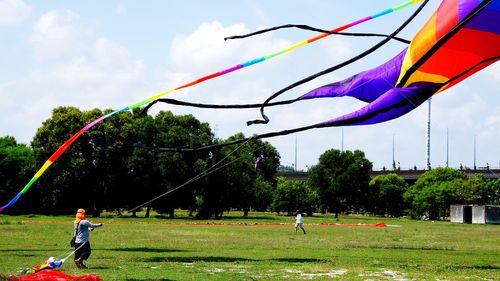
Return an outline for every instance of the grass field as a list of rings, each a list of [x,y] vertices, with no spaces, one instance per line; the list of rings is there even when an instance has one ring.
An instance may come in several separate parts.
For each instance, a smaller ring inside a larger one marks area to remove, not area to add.
[[[500,225],[479,225],[461,224],[439,221],[420,221],[360,216],[341,216],[338,220],[328,216],[303,217],[307,235],[293,233],[294,218],[267,213],[250,213],[250,218],[242,218],[240,213],[228,213],[222,220],[198,221],[190,219],[181,211],[176,219],[154,218],[88,218],[93,222],[101,222],[106,225],[91,234],[93,253],[87,263],[90,269],[78,270],[70,257],[61,270],[75,276],[94,272],[105,280],[395,280],[500,280]],[[15,274],[23,268],[39,264],[51,256],[62,257],[72,252],[68,245],[72,235],[72,217],[22,216],[10,216],[0,215],[0,277]],[[346,224],[375,223],[383,220],[389,227],[333,226],[334,223]]]

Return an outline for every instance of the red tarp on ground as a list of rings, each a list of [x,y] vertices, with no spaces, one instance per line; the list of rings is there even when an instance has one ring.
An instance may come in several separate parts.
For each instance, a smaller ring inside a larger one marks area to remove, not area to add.
[[[94,281],[99,281],[103,279],[94,274],[90,274],[78,276],[72,276],[56,270],[43,270],[36,273],[23,276],[10,276],[8,280],[13,281],[62,281],[73,280]]]

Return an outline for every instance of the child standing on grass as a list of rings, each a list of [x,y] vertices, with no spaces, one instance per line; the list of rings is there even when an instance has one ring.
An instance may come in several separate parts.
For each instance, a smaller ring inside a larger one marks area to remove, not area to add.
[[[299,210],[297,210],[296,215],[295,232],[296,233],[299,228],[302,229],[303,233],[306,234],[306,232],[302,225],[302,215]]]

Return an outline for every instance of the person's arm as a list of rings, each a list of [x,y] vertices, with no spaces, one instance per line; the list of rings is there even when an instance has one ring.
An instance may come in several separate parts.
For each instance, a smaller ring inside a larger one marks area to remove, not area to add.
[[[102,227],[103,224],[102,223],[96,224],[90,223],[89,229],[90,228],[95,228]]]
[[[82,221],[79,223],[83,223],[83,226],[86,227],[90,229],[97,228],[102,226],[102,223],[98,224],[94,224],[89,221],[85,220],[86,221]]]

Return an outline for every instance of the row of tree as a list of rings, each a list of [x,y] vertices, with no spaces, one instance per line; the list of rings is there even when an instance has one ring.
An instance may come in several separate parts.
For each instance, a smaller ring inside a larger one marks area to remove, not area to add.
[[[228,208],[237,208],[246,212],[255,206],[265,208],[268,193],[275,184],[273,176],[279,163],[280,157],[276,149],[267,142],[252,140],[238,146],[229,146],[221,149],[190,152],[169,151],[161,152],[154,147],[199,147],[245,137],[240,133],[226,140],[215,139],[209,125],[199,121],[191,115],[176,116],[169,112],[159,112],[156,116],[144,115],[137,111],[122,113],[95,127],[84,134],[52,165],[15,206],[6,211],[59,214],[72,214],[76,208],[85,208],[98,215],[104,210],[130,210],[154,198],[160,197],[144,207],[154,208],[159,212],[173,214],[174,209],[181,208],[196,211],[199,217],[219,216]],[[82,111],[74,107],[59,107],[53,110],[52,115],[38,130],[30,146],[18,144],[13,137],[0,137],[0,197],[2,201],[12,198],[50,156],[57,148],[85,125],[101,116],[112,112],[98,110]],[[254,164],[257,157],[263,157],[256,168]],[[165,196],[160,196],[170,191],[174,192]],[[264,201],[259,196],[266,196]]]
[[[425,173],[411,186],[401,177],[393,173],[378,176],[370,180],[368,172],[371,168],[371,163],[365,159],[363,153],[359,151],[352,152],[348,151],[328,150],[320,158],[319,164],[310,169],[309,180],[300,182],[290,182],[279,178],[273,209],[277,211],[285,211],[289,213],[299,209],[309,213],[315,210],[338,213],[351,212],[399,217],[405,215],[415,218],[441,219],[449,216],[450,204],[500,205],[500,179],[488,180],[482,173],[468,178],[464,171],[450,168],[437,168]]]
[[[146,206],[148,215],[150,209],[173,216],[176,208],[192,210],[199,218],[220,217],[225,210],[238,209],[247,214],[249,210],[271,210],[290,214],[299,209],[307,214],[318,211],[336,213],[350,212],[397,216],[408,214],[415,218],[428,217],[432,219],[446,216],[450,204],[500,204],[500,180],[488,180],[480,175],[468,179],[463,171],[446,168],[438,168],[423,174],[412,187],[396,174],[385,174],[370,180],[372,164],[361,151],[328,150],[321,155],[318,164],[310,168],[308,181],[288,181],[282,178],[274,179],[280,158],[278,151],[269,143],[257,140],[217,149],[188,152],[172,151],[160,151],[155,147],[197,147],[230,141],[244,137],[240,132],[226,140],[215,139],[209,126],[190,115],[178,116],[162,111],[155,116],[143,115],[138,110],[121,114],[85,133],[39,180],[10,212],[69,214],[82,207],[98,216],[102,210],[136,211],[138,206]],[[86,124],[112,110],[92,110],[83,112],[73,107],[60,107],[53,110],[52,116],[38,130],[30,146],[18,144],[13,137],[0,137],[0,199],[5,200],[16,195],[19,190],[62,143]]]

